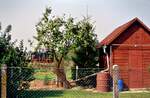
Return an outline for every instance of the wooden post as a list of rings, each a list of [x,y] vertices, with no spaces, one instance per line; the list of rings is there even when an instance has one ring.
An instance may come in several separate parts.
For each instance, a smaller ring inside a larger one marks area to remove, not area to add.
[[[113,98],[119,98],[119,91],[118,87],[119,73],[119,66],[117,65],[113,65]]]
[[[1,70],[1,98],[6,98],[7,94],[7,88],[6,90],[7,82],[7,67],[4,63],[4,65],[2,65]]]

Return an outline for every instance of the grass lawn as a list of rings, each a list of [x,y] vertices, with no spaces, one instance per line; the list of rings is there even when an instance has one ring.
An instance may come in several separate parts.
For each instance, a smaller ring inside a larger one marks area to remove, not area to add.
[[[77,90],[36,90],[32,91],[31,90],[27,91],[21,92],[19,98],[112,98],[112,94],[111,92],[107,93],[95,93],[87,91]],[[122,93],[120,94],[120,98],[150,98],[150,93],[146,93],[142,92],[143,93]]]
[[[55,78],[55,74],[54,74],[51,72],[36,72],[34,75],[35,79],[38,80],[44,80],[46,76],[48,79],[49,80],[54,80]]]
[[[52,80],[56,79],[56,75],[50,70],[42,69],[36,69],[34,75],[35,79],[40,80],[44,80],[46,76],[48,79],[48,80]],[[71,80],[71,70],[68,70],[66,71],[67,79]]]

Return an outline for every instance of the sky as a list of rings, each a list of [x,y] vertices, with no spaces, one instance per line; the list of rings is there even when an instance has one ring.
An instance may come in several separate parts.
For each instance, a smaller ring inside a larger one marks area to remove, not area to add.
[[[36,34],[35,26],[39,21],[46,7],[51,6],[52,8],[52,14],[58,16],[62,16],[63,14],[70,15],[76,19],[82,20],[81,19],[88,14],[91,18],[91,20],[95,26],[95,32],[97,35],[99,42],[103,39],[109,34],[116,28],[121,25],[127,22],[136,17],[137,17],[142,21],[149,27],[150,27],[150,11],[149,13],[150,7],[150,1],[148,0],[0,0],[0,21],[2,24],[4,30],[6,26],[10,24],[12,25],[12,32],[11,30],[12,36],[12,40],[18,39],[19,40],[24,40],[25,46],[29,47],[27,42],[29,39],[33,40],[33,36],[37,35]]]

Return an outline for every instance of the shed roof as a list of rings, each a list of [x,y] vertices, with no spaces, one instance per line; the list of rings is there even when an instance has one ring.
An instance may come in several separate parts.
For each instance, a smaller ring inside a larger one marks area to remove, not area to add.
[[[150,32],[150,29],[140,20],[136,17],[137,18],[135,18],[128,22],[122,25],[117,28],[110,34],[98,44],[97,48],[98,48],[104,45],[108,45],[113,41],[122,33],[127,29],[134,23],[137,22],[141,24],[144,28]]]

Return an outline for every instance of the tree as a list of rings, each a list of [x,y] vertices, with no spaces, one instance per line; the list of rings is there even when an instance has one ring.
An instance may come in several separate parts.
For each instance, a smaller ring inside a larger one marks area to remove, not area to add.
[[[43,17],[37,25],[36,24],[37,35],[38,36],[34,37],[38,42],[39,47],[40,46],[43,46],[48,49],[49,49],[50,53],[50,58],[53,58],[54,60],[55,65],[54,72],[57,76],[58,81],[61,81],[64,85],[65,88],[70,88],[71,86],[69,82],[66,77],[66,75],[64,69],[63,62],[66,55],[67,57],[68,52],[72,49],[74,48],[75,39],[78,32],[78,27],[75,23],[73,17],[65,18],[65,16],[62,17],[50,16],[52,11],[51,8],[46,8],[46,10],[44,14],[43,13]]]
[[[57,76],[58,80],[64,83],[65,88],[70,88],[70,85],[66,78],[66,75],[64,71],[64,60],[68,53],[72,50],[77,49],[86,54],[83,55],[88,57],[82,58],[83,62],[80,59],[79,65],[82,66],[87,66],[89,63],[91,67],[94,67],[97,62],[95,60],[96,50],[95,45],[96,47],[96,35],[92,32],[94,32],[94,29],[92,23],[90,23],[88,18],[84,18],[83,20],[76,22],[74,22],[74,18],[71,17],[67,18],[64,16],[62,17],[50,16],[52,11],[51,8],[46,8],[46,10],[44,14],[43,13],[43,17],[37,25],[36,24],[37,36],[34,38],[38,41],[39,45],[38,43],[39,46],[43,46],[48,49],[49,49],[50,53],[50,58],[53,58],[55,63],[56,69],[55,67],[54,72]],[[74,58],[74,62],[77,64],[78,63],[78,59],[76,62]],[[80,51],[75,50],[75,52],[79,52]]]
[[[15,47],[15,42],[12,42],[11,39],[10,30],[11,32],[11,25],[8,25],[6,29],[3,32],[1,29],[1,24],[0,26],[0,64],[6,64],[8,68],[7,69],[7,98],[16,98],[17,94],[16,94],[21,84],[21,81],[29,81],[33,80],[30,78],[32,78],[33,70],[27,66],[28,64],[27,57],[26,59],[27,53],[25,48],[24,50],[23,41],[21,41],[19,46],[17,47]]]
[[[97,43],[98,43],[96,35],[94,33],[94,28],[93,24],[90,23],[90,19],[87,17],[88,18],[84,18],[81,22],[80,20],[79,27],[80,27],[77,39],[76,43],[75,56],[72,57],[73,61],[74,61],[75,65],[79,67],[78,74],[78,78],[81,78],[92,74],[98,71],[97,68],[96,64],[98,63],[97,56],[98,58],[98,53],[96,47]],[[77,82],[78,85],[83,86],[96,86],[93,84],[97,84],[95,82],[96,77],[95,76],[84,80],[84,81],[82,80]],[[76,71],[74,69],[73,74],[75,74]],[[75,79],[74,77],[72,78]],[[76,75],[72,75],[74,76]]]

